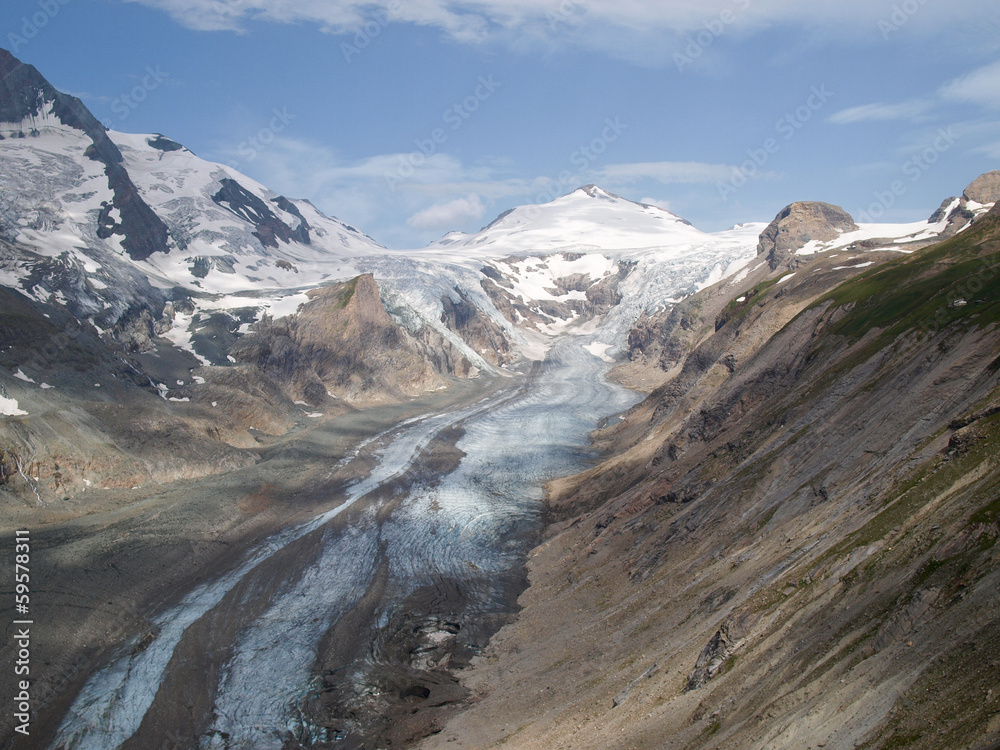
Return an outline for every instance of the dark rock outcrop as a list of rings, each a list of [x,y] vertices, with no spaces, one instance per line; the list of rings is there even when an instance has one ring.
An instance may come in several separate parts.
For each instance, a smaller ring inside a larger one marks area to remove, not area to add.
[[[504,267],[510,264],[512,259],[507,259],[486,264],[480,269],[484,276],[480,283],[498,311],[512,324],[538,330],[554,322],[575,319],[582,322],[606,313],[622,300],[617,286],[635,269],[636,262],[620,260],[617,264],[617,272],[594,280],[589,274],[577,273],[552,280],[552,287],[545,290],[558,299],[548,299],[540,301],[526,301],[514,291],[514,283],[504,274]],[[553,255],[561,255],[567,262],[577,260],[581,256],[571,253],[561,252]],[[585,299],[580,299],[571,295],[572,292],[585,292]]]
[[[759,614],[745,613],[730,618],[719,628],[703,649],[697,660],[695,667],[689,677],[686,690],[689,691],[701,688],[718,673],[728,659],[741,649],[752,629],[761,619]]]
[[[22,63],[5,50],[0,50],[0,122],[21,124],[27,122],[34,124],[46,114],[46,109],[51,103],[51,112],[62,124],[80,130],[93,141],[86,151],[87,156],[104,164],[109,186],[114,193],[113,206],[120,211],[120,222],[109,222],[107,213],[102,214],[103,220],[97,234],[104,239],[114,233],[123,236],[122,245],[133,260],[144,260],[156,252],[168,252],[168,230],[164,223],[143,200],[124,166],[121,152],[108,136],[106,129],[77,98],[58,92],[33,66]]]
[[[286,243],[294,240],[306,244],[310,243],[309,228],[301,214],[290,201],[281,197],[274,199],[279,208],[295,215],[300,219],[300,223],[294,230],[278,218],[263,200],[250,192],[234,179],[223,178],[218,192],[212,196],[213,201],[238,217],[254,225],[255,229],[254,234],[265,247],[278,248],[278,239]]]
[[[500,366],[512,362],[515,357],[503,329],[494,321],[481,312],[462,291],[456,288],[457,299],[442,297],[442,321],[448,328],[456,333],[471,347],[493,365]]]
[[[312,242],[309,234],[310,226],[296,205],[282,195],[272,199],[272,200],[280,209],[295,216],[299,219],[299,223],[297,227],[292,230],[292,238],[300,243],[308,245]]]
[[[970,203],[985,205],[996,204],[1000,195],[1000,171],[995,170],[979,176],[965,188],[961,197],[948,197],[941,205],[929,218],[930,222],[935,223],[948,219],[945,228],[939,236],[945,238],[955,234],[977,218],[977,212],[970,207]],[[958,204],[954,205],[957,199]]]
[[[158,133],[155,138],[148,138],[146,142],[150,146],[164,152],[169,152],[173,151],[186,150],[184,146]]]

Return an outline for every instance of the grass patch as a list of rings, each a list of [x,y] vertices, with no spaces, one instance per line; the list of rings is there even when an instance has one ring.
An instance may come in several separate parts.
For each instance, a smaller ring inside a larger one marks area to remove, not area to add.
[[[773,518],[778,509],[778,505],[777,503],[765,512],[758,522],[758,530],[764,529]]]
[[[995,524],[1000,523],[1000,495],[993,500],[975,512],[970,518],[969,525],[984,524]]]
[[[916,743],[923,735],[917,731],[917,733],[905,735],[897,735],[891,738],[881,746],[882,750],[894,750],[909,747]]]
[[[882,330],[878,340],[882,343],[910,330],[935,331],[955,324],[978,325],[1000,322],[1000,252],[982,253],[983,243],[994,238],[996,223],[987,219],[978,230],[974,229],[907,257],[891,261],[843,283],[810,305],[814,307],[830,302],[839,307],[852,307],[848,313],[830,327],[831,332],[857,341],[873,328]],[[952,306],[955,300],[965,300],[966,305]]]
[[[719,669],[719,676],[729,673],[736,665],[739,658],[739,653],[734,654],[727,659]]]
[[[919,588],[929,580],[932,575],[946,564],[947,561],[931,558],[919,570],[913,580],[915,587]]]
[[[764,293],[774,286],[781,277],[775,277],[761,282],[752,288],[743,293],[740,298],[735,298],[729,302],[716,319],[715,330],[717,331],[731,321],[742,321],[750,312],[754,308],[764,301]]]
[[[333,309],[339,310],[345,308],[355,294],[357,284],[360,276],[352,279],[344,284],[342,288],[339,292]]]

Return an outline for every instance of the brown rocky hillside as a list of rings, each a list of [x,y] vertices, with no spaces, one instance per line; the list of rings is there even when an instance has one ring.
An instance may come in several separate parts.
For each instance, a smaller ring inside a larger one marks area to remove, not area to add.
[[[674,321],[680,339],[658,342],[656,356],[668,351],[670,380],[597,439],[610,453],[601,465],[549,488],[553,527],[530,561],[530,581],[518,622],[501,631],[464,679],[479,700],[421,747],[596,748],[912,748],[916,749],[1000,747],[1000,311],[1000,213],[995,209],[968,230],[940,244],[863,269],[848,270],[823,257],[800,266],[794,278],[747,278],[748,289],[708,288],[685,304],[686,322]]]

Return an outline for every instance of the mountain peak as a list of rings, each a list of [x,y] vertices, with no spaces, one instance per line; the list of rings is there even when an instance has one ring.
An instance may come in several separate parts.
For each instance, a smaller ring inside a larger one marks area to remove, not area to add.
[[[705,235],[683,219],[662,208],[629,200],[608,192],[593,183],[580,187],[547,203],[526,205],[507,210],[479,232],[472,234],[452,232],[430,245],[435,248],[481,249],[489,253],[551,252],[563,249],[592,247],[608,250],[659,247],[703,240]]]
[[[780,211],[760,236],[757,252],[758,256],[766,255],[772,271],[789,260],[794,253],[812,240],[831,240],[843,233],[859,229],[852,217],[841,207],[818,201],[798,201],[790,204]]]
[[[981,175],[968,185],[963,192],[963,197],[968,201],[972,201],[984,205],[994,204],[1000,201],[1000,170],[995,170]]]
[[[582,192],[593,198],[608,199],[615,199],[620,197],[607,192],[595,184],[587,184],[579,188],[574,192]]]

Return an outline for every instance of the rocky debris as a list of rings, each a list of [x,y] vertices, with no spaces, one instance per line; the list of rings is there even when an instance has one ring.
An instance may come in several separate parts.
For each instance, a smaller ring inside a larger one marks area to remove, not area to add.
[[[858,228],[850,214],[840,207],[821,202],[794,202],[782,209],[761,235],[757,250],[757,256],[766,256],[771,270],[776,270],[781,266],[790,267],[789,262],[797,250],[813,240],[822,241],[835,239],[841,233],[855,230]]]
[[[691,691],[702,687],[717,674],[727,660],[744,646],[749,635],[761,618],[760,614],[747,612],[728,618],[716,632],[700,653],[694,668],[688,679],[686,690]]]
[[[294,421],[289,415],[299,413],[297,408],[278,384],[253,367],[238,365],[222,367],[216,366],[199,368],[192,373],[206,382],[184,390],[196,404],[212,411],[218,429],[214,437],[236,448],[249,448],[255,446],[255,441],[248,430],[267,435],[282,435],[293,427]]]
[[[537,330],[540,325],[550,322],[537,311],[528,306],[520,297],[516,297],[504,288],[507,284],[503,282],[495,282],[491,274],[487,274],[487,278],[482,279],[481,286],[495,307],[507,320],[516,325]]]
[[[189,268],[191,274],[197,278],[206,278],[213,269],[226,274],[231,274],[235,273],[235,268],[236,258],[230,255],[222,255],[220,256],[196,256],[187,260],[192,264]]]
[[[153,338],[156,334],[156,329],[160,325],[159,321],[155,321],[153,316],[148,309],[142,308],[133,314],[124,316],[115,326],[113,330],[114,337],[123,347],[128,352],[147,352],[153,349]]]
[[[546,326],[572,320],[581,323],[605,314],[622,300],[617,286],[637,267],[634,261],[618,261],[617,272],[594,279],[588,273],[577,273],[551,280],[552,286],[544,290],[555,299],[525,300],[516,293],[514,283],[502,270],[520,259],[508,258],[483,266],[481,285],[498,311],[514,325],[540,331]],[[563,251],[554,254],[569,262],[580,259],[581,255]],[[585,296],[581,300],[575,293],[583,292]],[[543,268],[546,259],[542,257]]]
[[[933,588],[915,592],[910,596],[907,602],[879,627],[868,649],[868,654],[873,654],[884,649],[893,644],[902,641],[915,629],[932,616],[933,608],[939,597],[941,591]]]
[[[628,334],[628,358],[633,361],[643,358],[654,358],[659,368],[666,371],[682,360],[687,353],[687,349],[678,333],[689,333],[694,330],[696,322],[691,312],[683,302],[663,312],[651,316],[642,314]]]
[[[614,697],[612,703],[612,707],[616,708],[625,702],[635,687],[641,683],[643,679],[647,679],[653,676],[659,669],[658,665],[654,664],[642,674],[633,680]]]

